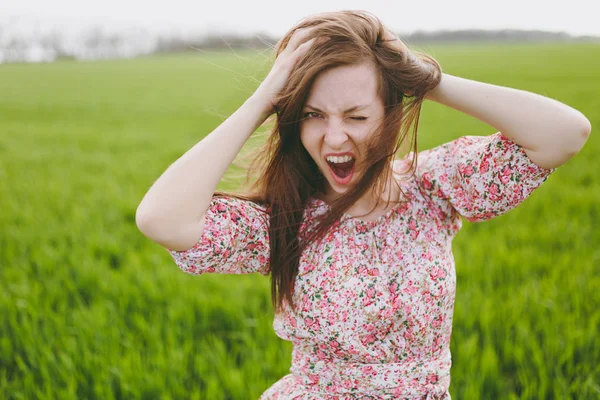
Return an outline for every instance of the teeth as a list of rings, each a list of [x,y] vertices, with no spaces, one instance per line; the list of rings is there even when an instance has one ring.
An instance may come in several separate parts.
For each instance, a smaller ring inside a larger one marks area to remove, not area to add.
[[[347,162],[353,159],[353,157],[349,155],[346,155],[341,157],[333,156],[326,157],[327,161],[335,163],[340,163]]]

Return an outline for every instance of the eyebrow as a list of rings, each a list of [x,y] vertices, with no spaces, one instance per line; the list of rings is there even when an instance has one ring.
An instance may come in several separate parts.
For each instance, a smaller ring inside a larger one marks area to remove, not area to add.
[[[367,105],[357,105],[348,109],[344,111],[344,113],[348,113],[354,111],[356,111],[369,107],[369,104],[365,104]],[[309,108],[315,110],[315,111],[323,113],[324,112],[316,107],[309,105],[304,106],[307,108]]]

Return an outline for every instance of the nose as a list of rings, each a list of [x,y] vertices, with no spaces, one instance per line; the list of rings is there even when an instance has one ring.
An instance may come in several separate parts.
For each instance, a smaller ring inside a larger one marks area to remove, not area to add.
[[[345,130],[343,120],[339,119],[329,118],[325,130],[324,140],[330,150],[341,150],[345,147],[344,144],[348,140],[348,136]]]

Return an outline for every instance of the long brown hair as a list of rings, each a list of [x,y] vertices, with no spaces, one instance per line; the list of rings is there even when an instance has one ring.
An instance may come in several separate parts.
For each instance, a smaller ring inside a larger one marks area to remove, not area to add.
[[[271,300],[276,312],[280,311],[284,300],[295,310],[292,298],[301,252],[314,241],[320,241],[328,230],[334,226],[347,209],[371,189],[380,194],[390,180],[391,164],[398,151],[409,141],[409,127],[414,125],[410,150],[415,154],[407,171],[412,176],[416,168],[418,119],[425,94],[439,84],[442,73],[440,65],[432,56],[412,50],[417,59],[397,50],[396,46],[383,40],[386,29],[378,18],[366,11],[347,10],[315,14],[304,19],[286,33],[275,47],[274,61],[287,44],[296,29],[315,26],[311,37],[328,36],[329,40],[321,44],[314,44],[310,51],[298,61],[275,105],[276,121],[263,146],[257,151],[246,175],[246,190],[234,192],[215,191],[215,196],[229,196],[251,201],[263,206],[269,226],[271,284]],[[329,211],[319,218],[316,225],[302,231],[303,215],[310,197],[317,192],[325,193],[326,180],[300,141],[300,126],[303,108],[316,77],[323,71],[340,66],[366,63],[374,65],[378,75],[379,93],[385,108],[384,117],[376,133],[371,135],[366,144],[367,151],[364,163],[356,167],[365,171],[357,184],[330,204]]]

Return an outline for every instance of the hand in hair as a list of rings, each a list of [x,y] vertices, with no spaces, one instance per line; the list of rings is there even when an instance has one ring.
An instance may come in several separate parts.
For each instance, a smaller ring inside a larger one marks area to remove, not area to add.
[[[409,48],[405,43],[392,32],[388,29],[386,27],[382,40],[384,42],[404,57],[404,59],[407,63],[411,63],[419,65],[419,66],[428,70],[432,70],[431,65],[425,62],[412,51]],[[410,92],[406,92],[407,96],[411,96],[414,94]]]
[[[386,28],[384,34],[382,38],[383,41],[389,43],[390,47],[391,47],[397,50],[397,52],[406,56],[407,60],[410,60],[418,62],[418,59],[412,51],[408,47],[405,43],[392,32]]]
[[[300,28],[295,31],[283,49],[278,55],[271,70],[267,76],[256,91],[259,96],[263,96],[271,105],[273,109],[280,91],[284,88],[291,73],[298,60],[305,54],[315,41],[321,42],[330,39],[327,37],[314,37],[308,40],[313,34],[314,27],[309,28]]]

